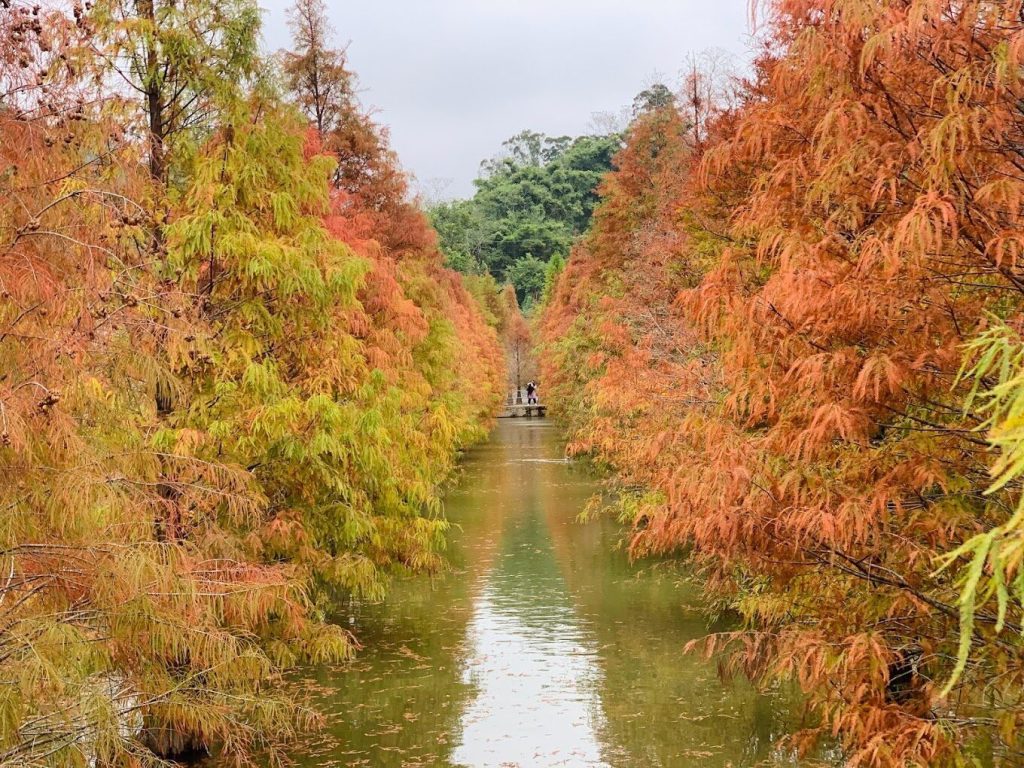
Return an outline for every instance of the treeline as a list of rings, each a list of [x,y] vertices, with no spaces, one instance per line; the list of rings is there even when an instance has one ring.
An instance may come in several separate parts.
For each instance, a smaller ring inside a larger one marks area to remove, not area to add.
[[[621,136],[616,133],[556,138],[525,130],[504,143],[501,155],[481,163],[481,175],[475,182],[477,190],[473,198],[437,203],[428,210],[431,221],[439,234],[440,245],[449,266],[466,274],[488,274],[500,281],[514,285],[520,305],[527,310],[541,299],[545,286],[559,270],[576,238],[587,230],[598,198],[596,191],[602,177],[612,169],[612,158],[621,147]]]
[[[437,494],[460,446],[479,438],[504,389],[504,360],[495,329],[457,275],[444,268],[427,220],[407,198],[406,182],[381,130],[360,110],[343,52],[332,47],[321,1],[301,0],[291,14],[295,49],[270,60],[258,53],[260,17],[254,1],[95,0],[61,9],[2,0],[0,12],[0,766],[143,765],[198,749],[218,748],[235,761],[309,726],[316,716],[282,697],[274,677],[284,665],[347,657],[355,645],[347,631],[324,620],[331,596],[380,597],[390,568],[433,568],[444,530]]]
[[[621,514],[633,524],[632,551],[686,556],[704,575],[713,606],[740,614],[742,630],[710,639],[704,651],[725,652],[732,665],[766,686],[796,678],[817,718],[793,742],[804,751],[837,738],[851,766],[1020,765],[1024,758],[1019,737],[1024,721],[1024,509],[1021,505],[1024,393],[1024,218],[1024,13],[1021,2],[921,0],[773,0],[761,6],[764,46],[749,78],[715,106],[699,97],[720,90],[694,72],[671,104],[653,107],[636,119],[605,183],[592,231],[574,251],[543,314],[543,380],[570,428],[573,451],[593,454],[617,470],[623,487]]]

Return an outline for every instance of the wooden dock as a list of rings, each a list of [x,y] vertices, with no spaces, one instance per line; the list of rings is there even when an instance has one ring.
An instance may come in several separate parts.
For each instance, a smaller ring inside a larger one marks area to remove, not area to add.
[[[522,390],[510,392],[502,411],[497,418],[542,418],[546,416],[547,406],[540,403],[528,403],[524,392]]]
[[[503,410],[498,416],[498,418],[531,418],[535,417],[542,418],[546,416],[547,405],[539,404],[516,404],[506,405]]]

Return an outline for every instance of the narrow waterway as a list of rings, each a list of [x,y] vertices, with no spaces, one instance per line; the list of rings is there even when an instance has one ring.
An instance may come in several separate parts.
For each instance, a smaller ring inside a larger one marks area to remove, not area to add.
[[[293,757],[300,766],[363,766],[409,768],[418,766],[513,767],[578,766],[704,768],[789,764],[772,750],[775,738],[794,727],[786,697],[758,695],[742,682],[720,683],[714,663],[683,653],[684,644],[709,632],[695,589],[670,566],[632,565],[621,548],[622,533],[612,521],[577,523],[577,516],[600,486],[585,470],[564,461],[558,430],[545,420],[500,421],[490,441],[467,455],[459,482],[447,497],[446,512],[453,525],[449,555],[454,569],[440,577],[414,577],[396,581],[385,604],[342,610],[337,618],[350,626],[366,646],[354,664],[316,670],[306,682],[328,720],[324,733]]]

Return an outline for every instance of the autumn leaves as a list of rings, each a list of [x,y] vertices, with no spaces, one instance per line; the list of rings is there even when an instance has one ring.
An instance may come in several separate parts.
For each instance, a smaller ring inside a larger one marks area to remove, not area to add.
[[[626,483],[649,490],[629,504],[636,552],[691,551],[714,596],[743,615],[748,631],[732,636],[733,661],[764,682],[797,675],[823,723],[798,742],[810,746],[821,733],[838,736],[851,763],[878,766],[955,764],[966,755],[1015,761],[1024,667],[1017,631],[1021,625],[1018,424],[1020,279],[1014,243],[1020,232],[1021,141],[1020,3],[912,1],[894,3],[780,0],[766,5],[765,50],[736,107],[720,108],[696,147],[684,106],[641,115],[605,191],[595,230],[570,261],[545,316],[547,382],[566,405],[576,449],[595,452],[621,470]],[[991,490],[988,430],[1005,457],[996,465],[998,489]]]
[[[323,619],[331,593],[379,596],[391,567],[434,567],[443,529],[436,495],[459,447],[479,436],[503,390],[503,359],[494,330],[457,276],[443,268],[424,217],[405,198],[405,182],[385,141],[347,89],[333,93],[331,130],[311,133],[302,95],[261,76],[273,69],[257,56],[258,12],[250,3],[101,3],[64,14],[14,2],[0,12],[0,499],[0,765],[146,764],[158,756],[217,747],[240,759],[313,724],[314,716],[267,685],[283,664],[345,657],[353,638]]]

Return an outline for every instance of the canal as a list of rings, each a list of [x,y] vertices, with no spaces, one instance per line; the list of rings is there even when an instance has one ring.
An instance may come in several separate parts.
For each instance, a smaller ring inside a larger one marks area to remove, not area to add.
[[[721,683],[714,662],[682,652],[687,642],[713,631],[700,607],[699,591],[669,564],[632,564],[622,549],[622,530],[611,520],[578,523],[577,517],[601,486],[586,469],[565,461],[558,429],[546,420],[501,420],[489,442],[467,453],[458,482],[446,498],[446,513],[452,524],[448,556],[453,568],[440,576],[396,579],[385,604],[340,609],[336,619],[349,626],[366,646],[354,663],[307,672],[302,682],[327,718],[325,730],[291,757],[301,766],[524,768],[571,766],[706,768],[793,764],[773,746],[779,736],[796,728],[790,696],[757,694],[744,682]]]

